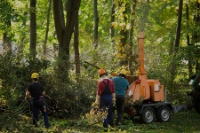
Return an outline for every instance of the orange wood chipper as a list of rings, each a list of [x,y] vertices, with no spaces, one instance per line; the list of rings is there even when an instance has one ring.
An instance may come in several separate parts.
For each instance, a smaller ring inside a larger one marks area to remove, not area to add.
[[[138,69],[138,74],[137,78],[133,81],[133,77],[136,77],[131,75],[127,75],[127,80],[129,81],[130,85],[130,86],[127,93],[127,97],[131,98],[133,103],[136,103],[137,101],[141,101],[141,105],[135,105],[134,108],[134,114],[129,108],[128,110],[126,106],[125,108],[125,112],[126,110],[131,119],[134,119],[134,116],[140,116],[141,121],[144,123],[150,123],[154,121],[156,119],[161,122],[165,122],[169,120],[170,120],[172,112],[173,112],[174,108],[170,102],[165,101],[165,94],[164,85],[161,84],[158,79],[148,79],[146,73],[144,66],[144,36],[143,32],[140,32],[138,39],[138,50],[139,48],[138,55],[139,66]]]

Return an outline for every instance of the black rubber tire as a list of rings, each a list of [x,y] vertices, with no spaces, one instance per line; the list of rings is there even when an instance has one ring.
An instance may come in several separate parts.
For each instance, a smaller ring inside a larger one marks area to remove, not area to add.
[[[169,107],[167,106],[160,106],[156,111],[156,116],[158,121],[161,122],[166,122],[170,120],[171,118],[171,111]]]
[[[140,120],[144,123],[148,124],[154,121],[155,119],[155,112],[153,108],[151,107],[145,107],[144,110],[143,110],[141,115],[140,116]]]

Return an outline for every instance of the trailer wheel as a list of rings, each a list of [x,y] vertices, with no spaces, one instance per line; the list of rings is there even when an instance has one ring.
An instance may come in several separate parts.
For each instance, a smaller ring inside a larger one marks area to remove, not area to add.
[[[155,118],[155,112],[153,108],[151,107],[146,107],[145,109],[144,107],[144,111],[143,109],[141,116],[140,114],[140,118],[142,122],[147,124],[153,122]]]
[[[167,106],[161,106],[161,108],[160,106],[156,112],[157,120],[160,122],[166,122],[170,120],[171,116],[171,111],[169,107]]]

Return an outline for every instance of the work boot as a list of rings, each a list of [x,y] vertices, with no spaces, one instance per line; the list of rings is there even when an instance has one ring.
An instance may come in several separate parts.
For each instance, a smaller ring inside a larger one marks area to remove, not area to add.
[[[104,128],[104,132],[108,132],[108,129],[106,128]]]
[[[50,126],[50,124],[44,126],[48,129]]]
[[[115,131],[115,129],[116,128],[112,127],[110,129],[111,132]]]

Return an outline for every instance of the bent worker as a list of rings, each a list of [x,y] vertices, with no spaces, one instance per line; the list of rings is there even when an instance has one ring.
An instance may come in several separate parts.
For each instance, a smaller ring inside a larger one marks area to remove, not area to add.
[[[38,124],[37,123],[39,119],[38,116],[39,111],[41,111],[42,115],[43,115],[44,123],[46,128],[49,128],[50,124],[49,126],[48,117],[47,110],[46,106],[45,97],[44,98],[45,93],[43,85],[39,82],[39,74],[35,72],[33,74],[32,72],[31,78],[33,81],[29,86],[27,91],[26,92],[26,96],[27,98],[30,94],[32,98],[32,99],[31,103],[33,116],[33,123],[37,128]]]
[[[112,78],[113,83],[114,82],[116,94],[116,103],[117,115],[117,119],[115,124],[118,125],[119,123],[124,124],[123,119],[123,114],[124,108],[125,98],[126,92],[129,87],[129,83],[127,79],[126,78],[126,72],[128,72],[124,69],[122,69],[119,74],[119,75]]]
[[[114,127],[113,120],[113,103],[114,105],[116,100],[115,95],[115,90],[113,81],[111,80],[107,77],[107,73],[105,69],[101,68],[100,70],[99,68],[99,73],[100,79],[98,83],[98,88],[96,98],[96,102],[100,104],[100,108],[108,107],[109,109],[108,108],[108,113],[107,117],[104,121],[103,124],[104,129],[105,127],[104,131],[107,132],[108,130],[108,125],[111,125],[109,126]]]

